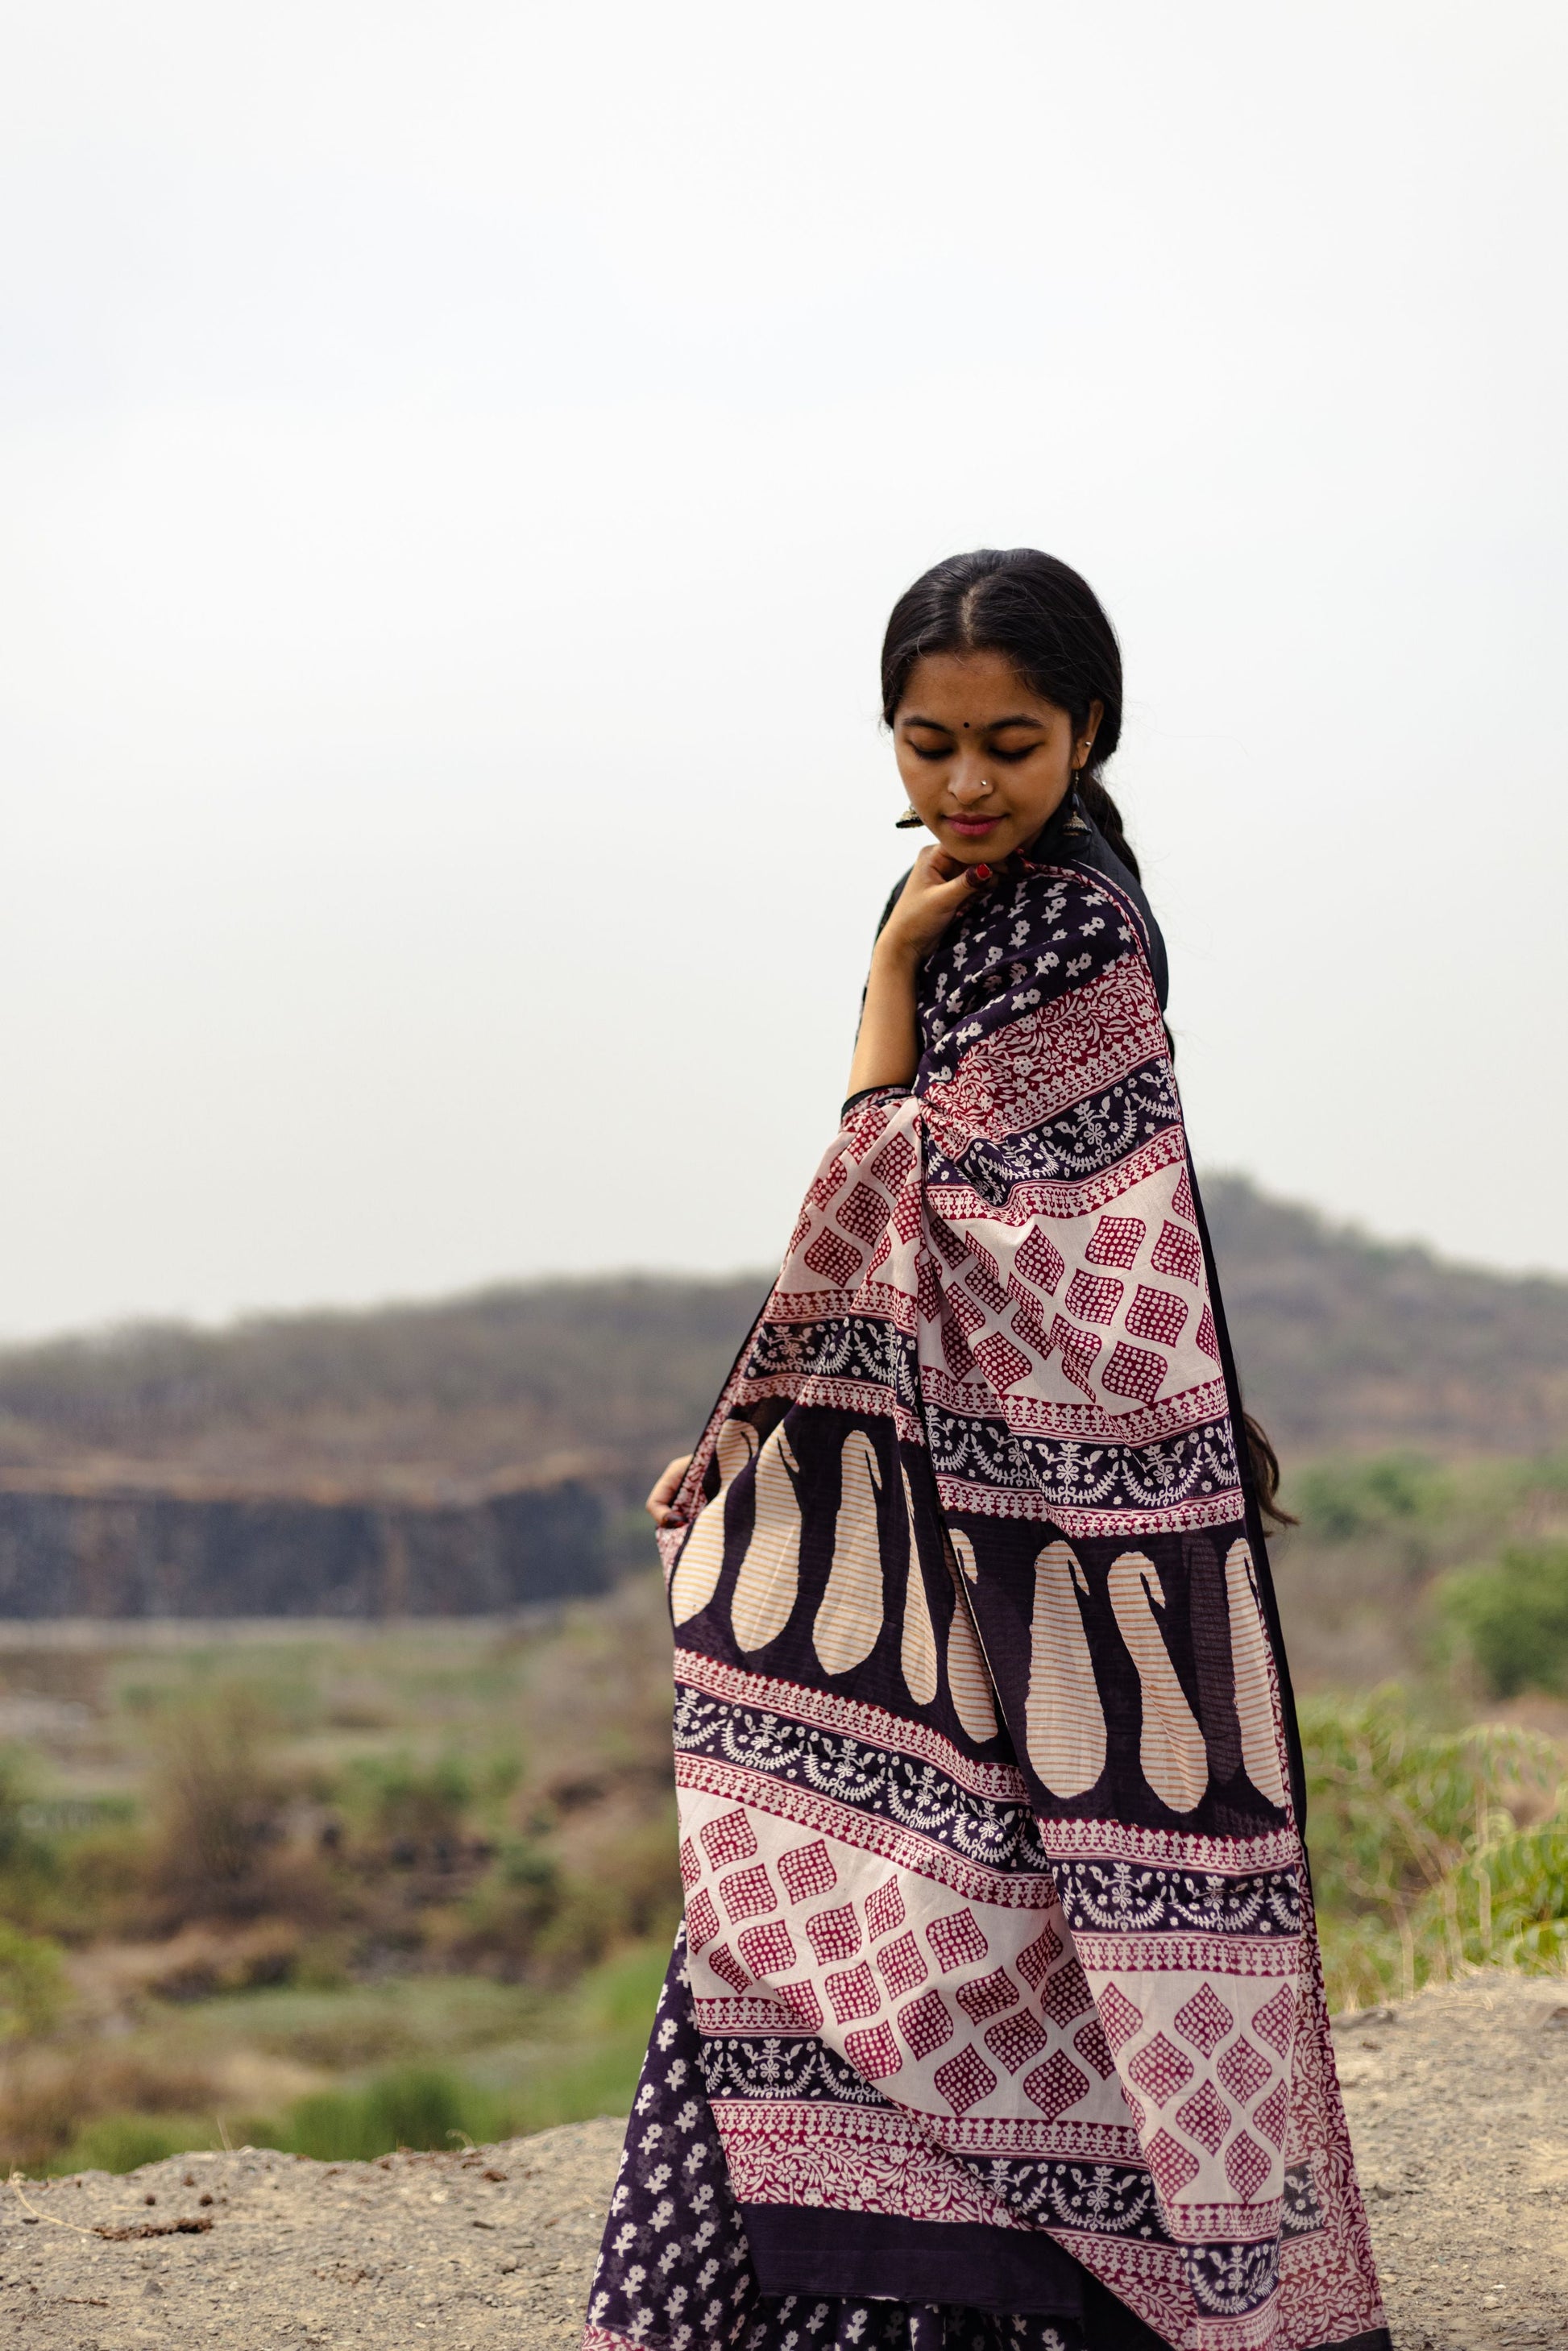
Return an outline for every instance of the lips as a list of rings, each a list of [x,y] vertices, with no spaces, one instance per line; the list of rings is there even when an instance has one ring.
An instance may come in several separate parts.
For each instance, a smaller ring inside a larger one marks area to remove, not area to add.
[[[951,829],[967,838],[983,839],[1000,820],[998,817],[977,818],[948,816],[942,819]]]

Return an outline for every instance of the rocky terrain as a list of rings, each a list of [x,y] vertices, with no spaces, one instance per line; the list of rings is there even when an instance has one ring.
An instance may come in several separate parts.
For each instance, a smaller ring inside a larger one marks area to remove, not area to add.
[[[372,2164],[317,2164],[255,2149],[173,2158],[134,2174],[10,2185],[0,2227],[0,2324],[16,2344],[44,2351],[116,2351],[140,2344],[221,2342],[230,2351],[299,2351],[299,2346],[395,2344],[406,2351],[560,2351],[575,2343],[623,2126],[609,2119],[453,2155],[399,2154]],[[1341,2022],[1335,2034],[1397,2351],[1568,2351],[1568,1989],[1491,1973]]]

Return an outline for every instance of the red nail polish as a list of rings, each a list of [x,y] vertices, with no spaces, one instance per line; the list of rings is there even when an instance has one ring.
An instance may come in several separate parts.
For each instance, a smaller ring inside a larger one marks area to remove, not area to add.
[[[982,862],[977,864],[970,869],[973,879],[981,883],[988,883],[992,877],[992,869],[988,864]]]

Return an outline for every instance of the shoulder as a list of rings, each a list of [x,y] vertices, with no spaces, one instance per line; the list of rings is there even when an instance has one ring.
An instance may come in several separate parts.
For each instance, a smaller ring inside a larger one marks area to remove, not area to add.
[[[1163,1011],[1168,997],[1168,971],[1166,952],[1162,932],[1142,884],[1095,824],[1090,823],[1086,836],[1070,862],[1109,890],[1128,913],[1154,980]]]

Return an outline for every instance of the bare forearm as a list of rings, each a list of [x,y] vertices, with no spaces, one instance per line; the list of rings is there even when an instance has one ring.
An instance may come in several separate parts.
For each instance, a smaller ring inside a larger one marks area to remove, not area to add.
[[[918,1061],[915,1000],[916,954],[896,941],[890,942],[884,935],[873,952],[862,1015],[848,1082],[850,1095],[877,1085],[905,1085],[915,1075]]]

